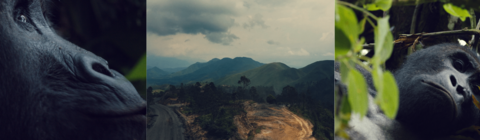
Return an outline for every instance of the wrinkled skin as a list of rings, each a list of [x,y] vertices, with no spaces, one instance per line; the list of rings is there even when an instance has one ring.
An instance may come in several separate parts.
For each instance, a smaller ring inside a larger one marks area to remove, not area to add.
[[[2,0],[0,4],[0,112],[0,139],[37,139],[44,140],[83,139],[117,139],[122,140],[145,139],[145,102],[138,94],[132,84],[119,73],[108,68],[107,61],[59,37],[50,26],[45,12],[48,4],[42,0]]]

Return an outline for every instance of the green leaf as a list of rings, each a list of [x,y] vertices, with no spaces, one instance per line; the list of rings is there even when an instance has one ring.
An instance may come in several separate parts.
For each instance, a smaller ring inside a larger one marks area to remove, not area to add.
[[[371,11],[375,11],[380,10],[387,11],[391,8],[392,4],[392,0],[376,0],[376,2],[371,4],[368,4],[365,6],[367,10]]]
[[[145,80],[146,78],[146,55],[144,54],[141,59],[140,59],[132,70],[125,76],[128,80],[132,81],[141,80]]]
[[[335,27],[335,57],[342,56],[346,55],[350,50],[350,46],[352,46],[350,40],[348,38],[340,28]]]
[[[334,133],[336,133],[340,127],[341,123],[340,119],[336,116],[334,118]]]
[[[360,52],[363,48],[363,44],[365,43],[365,38],[363,37],[361,37],[358,43],[357,43],[355,48],[354,51],[356,53]]]
[[[352,111],[360,114],[361,118],[366,115],[368,108],[368,95],[366,82],[362,74],[355,69],[350,69],[348,80],[348,96],[349,102],[352,106],[351,107]]]
[[[347,97],[348,96],[343,96],[342,98],[340,111],[341,117],[344,117],[341,119],[349,119],[351,112],[352,112],[351,105]]]
[[[393,50],[393,36],[390,30],[390,27],[388,22],[389,18],[389,16],[385,16],[387,17],[377,19],[378,24],[376,28],[374,33],[375,35],[375,54],[373,64],[375,65],[379,65],[385,63],[386,60],[390,57]]]
[[[368,18],[366,15],[359,23],[359,33],[362,33],[363,32],[365,28],[366,20]]]
[[[381,88],[381,91],[377,93],[376,99],[375,99],[377,103],[383,111],[388,118],[394,119],[397,113],[397,112],[399,105],[399,93],[397,85],[393,75],[389,72],[388,71],[384,73],[382,77],[383,77],[382,84],[383,82],[383,88]]]
[[[373,73],[371,73],[374,85],[377,91],[377,92],[381,92],[382,91],[384,86],[383,85],[383,72],[381,68],[380,69],[380,65],[373,65],[372,72]]]
[[[468,10],[464,9],[463,9],[452,4],[450,3],[446,3],[448,4],[444,4],[443,7],[447,13],[448,13],[454,16],[458,17],[463,21],[465,21],[467,17],[473,17],[469,14]]]
[[[350,69],[348,68],[350,67],[348,59],[343,59],[338,61],[340,61],[340,72],[341,80],[343,83],[347,83]]]
[[[345,38],[340,38],[342,42],[343,41],[347,41],[350,43],[343,43],[335,44],[335,47],[346,48],[346,46],[339,46],[342,45],[346,45],[351,44],[347,47],[352,48],[353,48],[354,44],[356,44],[356,39],[357,41],[359,32],[357,23],[358,21],[355,14],[352,9],[351,9],[339,4],[336,5],[335,20],[335,30],[339,37],[341,37],[345,36],[348,40],[343,39]],[[339,54],[345,54],[345,52],[343,51],[338,53]],[[338,34],[343,33],[344,35]],[[337,51],[336,53],[336,57],[337,57]],[[338,36],[336,35],[334,36],[336,37]]]

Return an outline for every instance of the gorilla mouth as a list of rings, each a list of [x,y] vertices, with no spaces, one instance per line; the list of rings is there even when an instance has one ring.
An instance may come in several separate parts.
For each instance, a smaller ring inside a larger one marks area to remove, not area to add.
[[[146,113],[146,104],[142,104],[142,105],[135,107],[125,109],[117,110],[113,110],[100,111],[90,112],[86,113],[91,117],[93,118],[106,119],[117,119],[115,118],[122,119],[131,119],[143,121],[145,119]]]
[[[449,98],[454,98],[450,96],[450,92],[447,90],[442,86],[438,84],[434,83],[430,81],[421,80],[421,82],[422,82],[442,92],[443,92],[449,96],[451,97]]]
[[[454,108],[453,108],[454,110],[453,112],[454,114],[455,117],[457,113],[457,105],[455,103],[454,99],[449,91],[447,90],[442,86],[436,83],[430,81],[422,80],[421,81],[421,82],[427,84],[427,86],[433,87],[435,89],[445,94],[450,100],[450,102]]]

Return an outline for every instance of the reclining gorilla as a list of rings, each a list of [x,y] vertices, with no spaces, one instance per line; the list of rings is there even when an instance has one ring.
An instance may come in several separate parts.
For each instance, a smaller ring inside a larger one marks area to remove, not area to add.
[[[477,85],[480,85],[480,60],[476,53],[465,47],[455,44],[451,44],[445,43],[432,46],[414,53],[409,56],[401,68],[394,73],[399,89],[400,100],[399,109],[395,120],[388,119],[373,102],[373,98],[376,92],[373,85],[370,74],[358,66],[357,67],[366,78],[369,86],[369,110],[366,117],[360,120],[358,116],[352,116],[350,123],[353,129],[346,131],[355,139],[429,139],[446,137],[461,129],[477,124],[480,118],[478,109],[474,105],[472,95],[480,95],[480,91]],[[346,91],[345,86],[341,83],[338,71],[338,64],[336,64],[336,86],[340,87],[341,91]]]
[[[115,139],[138,140],[145,137],[145,115],[146,103],[138,94],[132,84],[119,73],[108,68],[107,61],[87,51],[80,48],[56,35],[54,30],[49,26],[49,22],[45,14],[46,5],[44,0],[1,0],[0,5],[0,138],[12,140],[19,139],[53,140],[80,139]]]

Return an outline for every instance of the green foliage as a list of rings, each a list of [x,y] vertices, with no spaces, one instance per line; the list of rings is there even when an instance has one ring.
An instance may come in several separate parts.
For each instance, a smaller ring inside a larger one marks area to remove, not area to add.
[[[250,104],[254,103],[256,98],[252,93],[257,93],[260,98],[260,94],[265,94],[266,101],[273,104],[290,104],[290,110],[295,113],[307,119],[314,124],[314,136],[318,139],[333,139],[333,112],[323,107],[321,102],[312,98],[312,94],[297,91],[294,86],[285,86],[281,95],[275,96],[275,92],[273,91],[273,87],[250,87],[246,92],[251,94],[237,95],[242,96],[240,100],[234,100],[237,98],[231,98],[236,94],[240,94],[243,89],[242,87],[229,86],[220,86],[216,87],[214,83],[198,83],[177,86],[174,91],[172,85],[167,92],[172,93],[172,95],[178,94],[178,101],[191,103],[181,111],[183,114],[197,114],[199,115],[194,122],[195,123],[202,127],[202,129],[208,131],[207,136],[212,139],[226,139],[233,138],[237,132],[237,127],[234,123],[234,116],[236,115],[245,114],[246,112],[243,108],[243,104],[247,100]],[[248,137],[253,138],[256,133],[260,133],[264,128],[260,126],[250,132]],[[281,103],[276,101],[281,99]]]
[[[250,79],[249,79],[245,76],[241,76],[239,82],[238,80],[238,84],[244,85],[243,86],[243,88],[249,87],[248,86],[250,83]]]
[[[376,89],[382,94],[378,94],[376,100],[377,104],[379,104],[381,109],[385,111],[384,112],[387,117],[394,118],[396,115],[399,105],[398,94],[398,89],[395,85],[394,87],[386,87],[385,86]],[[394,84],[396,85],[396,82],[393,76],[390,72],[385,72],[382,80],[384,85],[390,85]],[[379,82],[378,81],[375,85],[379,84]],[[377,86],[375,87],[379,87],[381,86]],[[389,94],[384,94],[387,93]]]
[[[358,37],[360,29],[359,31],[357,23],[358,22],[354,12],[350,9],[342,5],[337,4],[336,10],[335,21],[335,57],[346,55],[349,52],[350,48],[354,48],[354,45],[357,45],[356,41]],[[337,40],[338,37],[338,42]]]
[[[348,90],[348,95],[341,96],[335,95],[336,98],[341,98],[341,104],[335,104],[335,108],[339,108],[340,112],[335,112],[335,124],[335,133],[346,127],[350,118],[350,112],[358,113],[362,118],[368,110],[368,93],[367,86],[364,76],[354,67],[359,66],[372,73],[373,80],[377,93],[375,100],[388,117],[394,119],[398,108],[398,89],[393,76],[390,72],[384,70],[384,64],[391,55],[393,48],[393,36],[390,30],[389,20],[389,16],[377,17],[367,11],[380,10],[387,11],[391,6],[392,0],[376,0],[372,3],[363,4],[364,9],[358,7],[349,3],[337,1],[335,17],[336,17],[335,27],[338,35],[341,38],[336,38],[336,43],[335,48],[342,51],[335,54],[335,60],[340,63],[340,71],[343,83],[347,84]],[[363,63],[359,58],[359,53],[363,48],[363,44],[365,39],[358,36],[364,29],[367,20],[374,29],[374,47],[375,55],[371,58],[361,58],[368,63]],[[352,9],[358,10],[365,13],[366,17],[359,22]],[[339,135],[347,133],[339,132]],[[351,44],[348,46],[341,46]],[[351,7],[351,9],[345,6]]]
[[[348,78],[348,93],[349,91],[348,98],[349,102],[352,104],[351,109],[356,112],[360,114],[362,116],[366,115],[368,108],[368,94],[366,82],[362,74],[355,69],[350,69],[350,72]]]
[[[443,5],[444,10],[448,13],[454,16],[458,17],[463,21],[465,21],[467,17],[471,18],[472,17],[469,13],[468,10],[458,7],[450,3],[447,3]]]
[[[375,27],[375,33],[374,31],[375,37],[375,54],[372,62],[374,66],[378,66],[386,62],[386,60],[390,57],[393,50],[393,36],[391,32],[390,31],[390,27],[388,22],[389,18],[389,16],[387,16],[383,18],[379,18],[377,24],[378,24],[376,29]]]
[[[141,80],[145,80],[146,78],[146,55],[144,54],[141,59],[140,59],[132,70],[125,76],[128,80],[132,81]]]
[[[364,6],[367,10],[372,11],[380,10],[384,11],[388,11],[391,7],[392,3],[392,0],[375,0],[375,2],[370,4],[366,4],[366,6]]]

